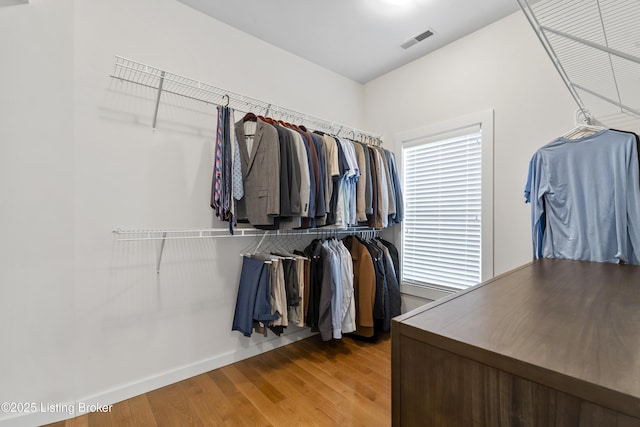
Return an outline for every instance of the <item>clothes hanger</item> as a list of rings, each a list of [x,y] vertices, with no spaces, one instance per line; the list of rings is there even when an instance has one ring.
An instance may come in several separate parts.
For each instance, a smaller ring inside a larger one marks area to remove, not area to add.
[[[260,236],[256,234],[251,242],[239,252],[241,257],[246,256],[250,256],[253,251],[257,246],[260,239]]]
[[[258,238],[259,235],[256,234],[254,241],[247,247],[242,250],[240,254],[241,258],[245,256],[250,257],[258,253],[265,240],[269,234],[269,232],[265,230],[265,232],[261,235],[259,239]]]
[[[257,117],[255,114],[251,112],[247,112],[241,121],[246,122],[248,121],[257,122]]]
[[[274,110],[274,115],[271,117],[267,119],[269,119],[269,123],[275,126],[281,126],[282,128],[282,123],[281,123],[283,115],[283,112],[276,110],[275,112]],[[278,114],[278,118],[276,118],[275,114]]]
[[[581,109],[576,110],[575,122],[584,121],[584,123],[577,124],[574,128],[562,135],[562,138],[567,139],[579,139],[588,136],[592,135],[602,130],[606,129],[604,126],[596,125],[597,121],[593,118],[589,112]]]
[[[589,125],[582,124],[584,125],[579,125],[566,133],[562,135],[562,138],[567,139],[579,139],[588,136],[592,135],[607,128],[600,126]]]
[[[277,121],[277,123],[284,127],[289,128],[286,118],[288,118],[288,114],[282,112],[280,117]]]

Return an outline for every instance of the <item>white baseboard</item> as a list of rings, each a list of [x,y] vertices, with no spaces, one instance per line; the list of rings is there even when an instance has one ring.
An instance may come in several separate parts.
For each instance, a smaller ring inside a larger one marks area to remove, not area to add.
[[[51,407],[46,403],[41,404],[43,411],[38,408],[36,412],[24,413],[0,418],[0,427],[32,427],[57,422],[78,416],[90,411],[81,408],[89,408],[93,405],[104,407],[183,380],[280,347],[314,335],[307,327],[298,331],[257,344],[253,346],[222,354],[133,382],[94,395],[79,399],[74,402],[64,402],[56,403],[56,407]]]

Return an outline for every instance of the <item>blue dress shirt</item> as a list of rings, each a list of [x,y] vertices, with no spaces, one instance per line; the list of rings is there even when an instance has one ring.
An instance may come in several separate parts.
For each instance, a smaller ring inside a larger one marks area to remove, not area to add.
[[[639,264],[640,242],[640,193],[637,149],[635,139],[631,134],[609,130],[602,130],[594,134],[576,140],[558,138],[538,150],[531,159],[525,193],[525,200],[531,203],[531,218],[534,258],[561,258],[605,262]]]

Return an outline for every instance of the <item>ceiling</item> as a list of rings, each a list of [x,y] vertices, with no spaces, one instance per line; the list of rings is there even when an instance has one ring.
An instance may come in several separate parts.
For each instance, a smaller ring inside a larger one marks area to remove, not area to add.
[[[231,26],[357,82],[364,83],[397,68],[516,11],[520,8],[515,0],[292,0],[178,0]],[[401,46],[404,42],[430,29],[435,34],[405,50]]]

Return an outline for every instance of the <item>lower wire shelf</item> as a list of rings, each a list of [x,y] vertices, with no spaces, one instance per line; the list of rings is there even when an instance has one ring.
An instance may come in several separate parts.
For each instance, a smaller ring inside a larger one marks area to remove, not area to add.
[[[156,267],[156,272],[159,273],[166,240],[199,239],[247,237],[262,237],[257,247],[260,247],[265,238],[272,236],[280,236],[285,237],[289,236],[314,235],[321,237],[335,236],[342,234],[376,235],[381,230],[370,228],[365,226],[344,228],[327,226],[320,228],[296,229],[263,230],[250,227],[241,227],[233,228],[233,235],[228,228],[188,229],[130,229],[116,228],[111,231],[117,236],[115,240],[124,242],[129,241],[140,241],[157,240],[161,242]]]

